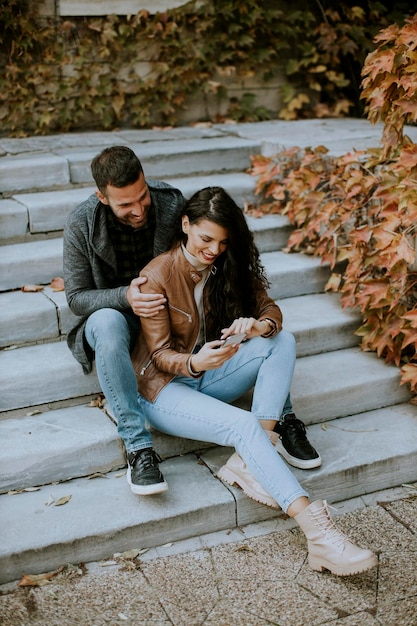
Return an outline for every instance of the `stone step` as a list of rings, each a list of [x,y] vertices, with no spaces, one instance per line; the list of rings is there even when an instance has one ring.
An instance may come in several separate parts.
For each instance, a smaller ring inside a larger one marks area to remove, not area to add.
[[[60,381],[50,372],[47,389],[39,389],[40,381],[34,379],[45,378],[41,363],[34,374],[24,372],[31,410],[23,417],[0,420],[0,490],[23,488],[98,472],[104,472],[120,467],[123,462],[123,455],[114,421],[106,413],[87,406],[66,407],[36,414],[34,406],[51,401],[46,393],[52,388],[51,397],[58,400],[58,393],[74,393],[71,373],[64,369]],[[362,352],[355,347],[328,353],[298,358],[291,393],[294,409],[305,424],[309,425],[406,402],[411,398],[409,392],[399,384],[399,369],[393,366],[389,366],[372,354]],[[172,439],[160,435],[157,447],[159,453],[165,458],[178,454],[178,445],[184,451],[184,443],[175,442],[172,448]],[[246,394],[237,404],[247,410],[250,405],[250,394]],[[205,445],[197,443],[193,449],[199,449]],[[66,371],[68,381],[65,389],[65,375]],[[95,380],[91,375],[86,379]]]
[[[45,287],[42,292],[34,292],[12,291],[0,293],[0,347],[20,346],[24,344],[44,342],[50,340],[58,340],[66,335],[75,316],[69,309],[66,299],[65,292],[55,292],[49,287]]]
[[[21,242],[0,246],[0,292],[9,290],[18,289],[23,285],[34,284],[49,284],[54,277],[63,275],[62,265],[63,243],[62,237],[57,237],[40,240]],[[261,218],[247,217],[248,224],[254,235],[255,241],[261,252],[267,252],[276,250],[286,245],[291,228],[287,218],[279,215],[266,215]]]
[[[225,148],[250,149],[252,154],[272,154],[292,146],[313,147],[322,144],[329,148],[331,154],[340,155],[352,150],[379,146],[383,124],[372,124],[365,119],[343,118],[288,121],[274,120],[252,123],[224,124],[214,124],[210,127],[181,127],[170,129],[140,130],[129,130],[110,132],[76,133],[59,134],[42,137],[14,138],[0,137],[0,193],[37,189],[47,190],[49,186],[67,186],[72,183],[90,181],[89,160],[103,148],[112,145],[126,145],[138,147],[138,154],[148,170],[145,175],[156,177],[173,177],[200,168],[205,172],[210,164],[207,160],[207,152],[217,152],[210,161],[215,166],[213,171],[246,169],[247,165],[230,167],[230,160],[225,166],[219,162],[218,155],[225,155]],[[417,129],[409,126],[404,131],[413,141],[417,141]],[[177,174],[181,159],[186,166]],[[197,164],[199,155],[203,155],[203,164]],[[186,157],[190,154],[194,155],[191,160]],[[172,162],[167,166],[163,161]],[[177,160],[177,166],[171,163]],[[153,166],[157,167],[157,172],[153,170]],[[72,179],[71,173],[77,173]],[[180,158],[176,159],[176,152]]]
[[[16,193],[10,198],[0,201],[0,243],[4,245],[10,242],[28,241],[31,237],[39,239],[43,235],[49,233],[61,233],[64,227],[65,220],[70,211],[94,193],[97,188],[93,186],[61,190],[47,191],[36,191],[29,193]],[[170,184],[180,189],[187,198],[200,189],[207,186],[223,186],[240,206],[253,202],[256,179],[248,174],[237,172],[223,174],[215,173],[205,176],[180,177],[169,180]]]
[[[41,292],[6,291],[0,295],[0,347],[10,346],[62,337],[67,331],[73,319],[73,315],[68,307],[64,292],[54,291],[48,286]],[[50,283],[53,278],[62,275],[62,239],[50,239],[43,241],[0,247],[0,266],[4,268],[4,287],[7,283],[9,289],[17,289],[25,285]],[[271,282],[270,293],[273,298],[288,298],[305,294],[321,292],[329,276],[329,269],[316,258],[300,254],[286,254],[282,252],[265,252],[260,255]],[[255,238],[259,240],[261,247],[273,247],[277,232],[280,232],[280,216],[271,215],[254,222]],[[14,264],[7,254],[8,250],[15,260]]]
[[[287,254],[281,251],[276,251],[262,255],[262,260],[269,280],[271,284],[269,290],[271,297],[276,299],[323,292],[326,284],[330,276],[330,269],[327,263],[323,264],[320,258],[296,253]]]
[[[138,142],[133,135],[125,143],[139,156],[146,176],[163,179],[188,175],[243,171],[250,167],[250,155],[260,153],[261,145],[259,141],[231,135],[225,136],[221,135],[210,138],[177,139],[173,141],[157,140],[146,142]],[[71,185],[94,184],[90,168],[91,160],[104,146],[86,146],[80,147],[55,147],[49,152],[30,152],[12,156],[8,155],[0,157],[0,192],[9,197],[12,193],[36,190],[48,190],[52,188],[67,188]],[[113,140],[107,145],[115,144]]]
[[[12,291],[0,293],[0,347],[14,346],[60,339],[66,335],[73,321],[74,317],[68,306],[64,292],[54,291],[49,287],[45,287],[43,291],[33,292]],[[298,310],[298,306],[303,307],[319,307],[319,309],[313,308],[314,316],[314,323],[318,324],[322,321],[328,321],[328,314],[326,308],[326,301],[332,309],[329,313],[336,316],[336,323],[340,314],[345,319],[358,320],[358,315],[341,314],[339,300],[324,297],[324,299],[318,298],[315,305],[314,297],[311,301],[301,300],[294,309],[290,308],[289,313],[286,317],[289,322],[294,316],[302,325],[304,320],[304,329],[308,334],[310,319],[307,311]],[[279,230],[273,230],[271,225],[271,232],[258,230],[257,234],[263,246],[273,245],[273,240]],[[279,216],[269,216],[261,221],[262,225],[266,226],[269,217],[273,218]],[[285,313],[285,306],[292,306],[283,300],[281,304]],[[301,281],[298,276],[292,287],[299,285]],[[277,275],[276,280],[283,282],[282,277]],[[311,260],[307,260],[307,267],[311,265]],[[290,262],[294,261],[295,257],[291,255]],[[329,333],[325,332],[326,338]]]
[[[339,294],[331,293],[318,293],[276,300],[283,314],[284,326],[287,330],[293,333],[296,339],[297,357],[299,357],[342,349],[359,345],[359,338],[354,334],[361,324],[362,320],[360,312],[346,309],[342,311]]]
[[[214,474],[233,450],[226,448],[212,448],[199,455],[190,454],[164,461],[162,468],[170,489],[159,496],[139,497],[132,494],[120,470],[93,479],[79,478],[67,482],[46,485],[38,490],[0,496],[2,515],[2,540],[0,548],[0,583],[19,579],[24,573],[33,574],[54,570],[64,564],[94,561],[113,557],[114,553],[132,549],[145,549],[210,532],[235,528],[250,523],[281,516],[281,511],[260,505],[245,496],[241,490],[222,483]],[[323,458],[323,466],[316,470],[293,470],[313,499],[319,497],[334,502],[417,480],[417,407],[403,404],[327,422],[325,430],[320,424],[309,428],[309,438],[318,447]],[[60,498],[71,497],[66,505],[56,506]]]
[[[54,238],[40,241],[24,243],[17,243],[0,247],[0,292],[9,290],[18,289],[24,285],[39,284],[49,284],[54,277],[62,276],[63,270],[62,263],[63,249],[63,242],[62,238]]]
[[[100,467],[100,471],[118,467],[123,458],[123,452],[118,444],[116,429],[109,423],[107,415],[98,409],[80,405],[45,412],[41,415],[30,415],[31,409],[27,406],[19,418],[0,422],[1,439],[6,446],[1,456],[4,463],[0,476],[6,476],[8,467],[13,467],[13,483],[8,479],[0,479],[0,491],[28,486],[31,475],[36,484],[45,482],[45,468],[50,466],[50,457],[54,460],[59,457],[59,467],[52,467],[52,476],[73,476],[79,471],[83,474],[93,473],[97,469],[94,463],[106,456],[106,462]],[[361,321],[357,313],[341,310],[338,296],[334,294],[315,294],[283,300],[279,303],[283,312],[285,325],[296,337],[298,357],[326,351],[356,346],[359,340],[353,333]],[[25,387],[24,379],[19,382],[20,362],[31,364],[31,371],[38,369],[40,363],[47,363],[48,369],[40,373],[37,383],[42,389],[42,379],[48,380],[53,388],[61,388],[67,370],[71,375],[71,380],[82,389],[86,381],[94,383],[87,391],[98,393],[100,384],[91,376],[85,377],[71,355],[61,342],[54,350],[47,348],[48,360],[38,355],[43,351],[40,345],[35,351],[21,350],[18,360],[8,358],[8,352],[4,352],[2,388],[10,388],[11,380],[15,381],[15,389]],[[156,433],[158,451],[163,458],[184,453],[184,444],[189,453],[189,443]],[[22,470],[22,461],[9,463],[16,451],[21,449],[19,442],[25,440],[29,443],[25,450]],[[57,375],[56,363],[61,361],[58,353],[64,352],[67,365],[60,368],[63,373]],[[81,450],[73,460],[75,465],[67,471],[67,457],[69,448],[70,462],[77,447]],[[49,428],[53,434],[53,446],[45,436]],[[82,453],[87,450],[87,469],[83,466]],[[90,437],[94,431],[101,434],[98,442]],[[12,374],[12,367],[16,368]]]
[[[218,124],[206,129],[188,127],[162,130],[128,131],[93,133],[79,133],[17,139],[0,138],[0,194],[7,198],[14,193],[51,190],[92,183],[90,168],[91,159],[104,147],[117,144],[128,145],[137,152],[143,163],[147,176],[162,179],[195,174],[246,170],[250,163],[249,157],[254,154],[271,155],[291,146],[312,147],[322,144],[329,148],[330,154],[340,155],[352,150],[378,147],[382,132],[382,124],[374,125],[363,119],[317,119],[292,121],[274,120],[263,122],[235,124]],[[407,126],[404,131],[412,140],[417,141],[417,129]]]
[[[323,119],[318,118],[294,121],[274,120],[252,123],[240,123],[235,126],[235,135],[252,140],[262,142],[262,155],[269,156],[295,146],[303,148],[309,147],[314,148],[320,145],[325,146],[328,150],[329,155],[340,156],[352,151],[380,147],[380,143],[383,129],[383,123],[371,124],[367,119],[353,118],[345,118]],[[404,126],[404,134],[415,143],[417,142],[417,128],[413,126]],[[223,129],[227,132],[227,125],[216,125],[216,129]]]
[[[84,376],[80,366],[73,357],[64,340],[36,345],[24,346],[0,352],[0,386],[3,390],[0,402],[0,411],[9,411],[52,402],[72,399],[98,393],[100,389],[95,373]],[[360,319],[356,313],[341,310],[338,296],[333,294],[315,294],[279,301],[284,317],[284,326],[294,333],[297,341],[297,356],[305,356],[328,350],[341,349],[357,345],[358,339],[353,333],[360,324]],[[50,309],[46,315],[36,321],[37,328],[51,329],[53,313]],[[20,292],[14,295],[30,298],[30,302],[36,302],[31,297],[42,298],[42,294],[25,294]],[[10,315],[10,324],[13,324],[12,314],[8,308]],[[56,294],[63,298],[63,292]],[[26,326],[30,326],[30,316]],[[56,334],[60,330],[56,325]],[[56,340],[63,337],[56,335]]]
[[[0,421],[1,442],[0,447],[2,451],[0,462],[0,493],[67,480],[76,477],[108,472],[126,466],[126,461],[124,447],[117,433],[117,428],[114,420],[106,410],[86,404],[37,413],[14,419]],[[198,451],[211,446],[205,443],[169,436],[154,430],[153,440],[155,448],[163,459],[171,458]]]

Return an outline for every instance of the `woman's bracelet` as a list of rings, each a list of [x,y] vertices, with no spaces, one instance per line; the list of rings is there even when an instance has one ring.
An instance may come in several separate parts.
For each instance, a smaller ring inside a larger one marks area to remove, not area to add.
[[[194,371],[192,367],[191,360],[192,356],[191,354],[187,361],[187,370],[191,377],[196,378],[200,376],[202,372],[201,371],[197,372]]]
[[[269,331],[261,335],[262,337],[267,338],[275,334],[276,330],[277,327],[275,322],[269,318],[265,318],[260,321],[264,322],[268,322],[267,323],[269,327]]]

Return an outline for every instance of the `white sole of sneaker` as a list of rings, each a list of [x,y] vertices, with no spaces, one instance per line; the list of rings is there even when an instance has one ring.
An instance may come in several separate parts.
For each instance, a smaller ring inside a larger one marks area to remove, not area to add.
[[[281,440],[279,438],[275,446],[275,450],[292,466],[301,469],[313,469],[321,466],[322,462],[320,455],[316,458],[308,460],[304,460],[294,457],[287,452],[282,444]]]
[[[126,476],[127,480],[132,492],[136,495],[150,495],[159,494],[164,492],[168,490],[168,485],[166,481],[161,482],[148,485],[144,486],[137,485],[132,483],[131,478],[131,470],[128,466]]]

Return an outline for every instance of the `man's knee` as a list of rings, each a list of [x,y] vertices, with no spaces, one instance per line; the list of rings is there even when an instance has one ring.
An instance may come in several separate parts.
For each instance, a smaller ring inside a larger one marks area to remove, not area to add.
[[[93,332],[101,332],[103,331],[107,333],[116,331],[120,328],[121,329],[127,327],[127,323],[122,313],[121,312],[111,308],[104,308],[96,311],[90,315],[87,322],[87,326],[93,330]]]
[[[121,312],[110,308],[103,308],[91,314],[87,321],[85,332],[86,340],[95,351],[99,345],[109,348],[112,346],[121,346],[124,340],[129,345],[129,329],[127,321]]]

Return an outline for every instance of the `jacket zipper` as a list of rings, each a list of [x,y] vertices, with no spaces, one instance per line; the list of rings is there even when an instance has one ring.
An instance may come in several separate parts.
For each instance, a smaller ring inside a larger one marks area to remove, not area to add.
[[[144,366],[141,370],[140,373],[141,376],[143,376],[148,367],[152,364],[151,358]]]
[[[186,316],[188,320],[189,323],[192,323],[192,315],[168,303],[169,308],[170,308]]]

